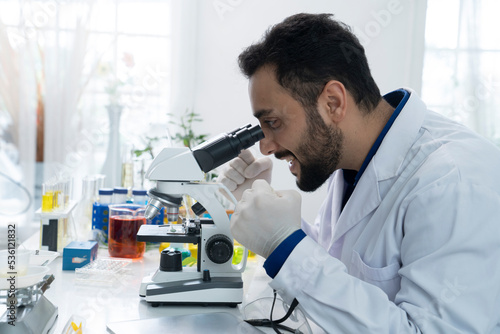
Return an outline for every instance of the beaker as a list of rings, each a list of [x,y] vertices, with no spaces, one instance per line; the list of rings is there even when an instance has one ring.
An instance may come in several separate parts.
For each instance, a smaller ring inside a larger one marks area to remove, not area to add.
[[[137,242],[137,233],[142,224],[146,224],[146,218],[144,217],[145,207],[131,204],[117,204],[115,205],[109,205],[109,218],[108,249],[110,256],[115,257],[129,258],[134,259],[142,257],[145,251],[145,242]]]

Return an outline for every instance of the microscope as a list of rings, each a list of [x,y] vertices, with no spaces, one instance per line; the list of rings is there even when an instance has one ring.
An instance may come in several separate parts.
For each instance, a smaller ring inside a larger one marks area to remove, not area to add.
[[[153,305],[170,304],[227,305],[233,307],[242,302],[243,294],[242,273],[246,267],[247,252],[245,248],[241,263],[233,264],[234,243],[230,230],[229,218],[221,201],[221,191],[236,205],[236,200],[222,183],[204,182],[204,174],[234,158],[244,149],[249,148],[265,137],[260,127],[249,124],[228,133],[224,133],[193,148],[164,148],[152,163],[146,175],[149,180],[156,181],[156,187],[148,190],[149,198],[145,213],[146,219],[152,219],[164,207],[169,221],[177,221],[183,196],[188,195],[197,201],[191,208],[196,215],[195,219],[185,218],[182,224],[152,225],[142,225],[137,235],[137,241],[154,242],[191,243],[198,245],[198,257],[196,267],[183,267],[181,261],[181,252],[169,249],[163,250],[160,257],[160,266],[155,272],[145,277],[140,286],[140,296]],[[206,210],[211,218],[199,218]]]

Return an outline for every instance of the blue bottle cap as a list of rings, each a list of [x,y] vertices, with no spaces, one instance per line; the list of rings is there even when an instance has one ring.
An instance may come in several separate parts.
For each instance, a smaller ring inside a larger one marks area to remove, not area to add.
[[[128,189],[123,187],[115,187],[114,189],[114,193],[119,194],[126,194],[128,193]]]
[[[147,190],[141,189],[133,189],[132,192],[133,196],[134,195],[144,196],[147,195]]]
[[[113,193],[113,189],[109,188],[102,188],[100,189],[99,190],[99,195],[112,195]]]

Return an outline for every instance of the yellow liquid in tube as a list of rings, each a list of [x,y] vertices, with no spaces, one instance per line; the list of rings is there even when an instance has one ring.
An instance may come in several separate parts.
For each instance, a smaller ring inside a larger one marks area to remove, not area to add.
[[[42,212],[51,212],[53,209],[53,205],[54,195],[52,191],[48,191],[42,195]]]

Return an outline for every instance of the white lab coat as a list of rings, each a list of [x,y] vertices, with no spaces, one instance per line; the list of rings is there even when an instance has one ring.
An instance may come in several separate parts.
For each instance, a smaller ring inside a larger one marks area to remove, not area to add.
[[[368,166],[341,214],[340,207],[344,189],[343,171],[337,171],[330,177],[327,197],[314,224],[302,223],[307,235],[296,247],[270,285],[290,304],[295,297],[306,314],[328,333],[500,333],[500,152],[494,145],[465,128],[429,110],[415,93],[411,91],[411,96]]]

